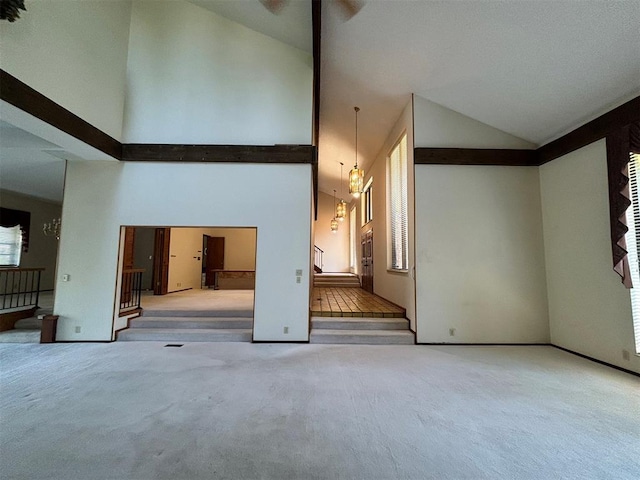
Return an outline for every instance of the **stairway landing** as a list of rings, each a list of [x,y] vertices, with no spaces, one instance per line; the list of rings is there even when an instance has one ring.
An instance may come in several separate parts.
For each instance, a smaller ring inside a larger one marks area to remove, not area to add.
[[[385,318],[405,318],[406,310],[374,294],[372,294],[360,288],[328,287],[314,287],[312,295],[311,310],[311,315],[318,317],[362,317]]]

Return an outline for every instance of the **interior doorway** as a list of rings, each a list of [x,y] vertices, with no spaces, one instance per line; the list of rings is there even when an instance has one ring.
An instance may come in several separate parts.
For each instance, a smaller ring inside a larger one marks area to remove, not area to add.
[[[361,288],[373,294],[373,235],[372,230],[369,230],[361,236],[362,255],[361,263],[362,267],[361,282]]]
[[[121,241],[118,271],[118,283],[114,324],[114,334],[118,339],[153,340],[224,341],[248,341],[252,339],[257,241],[257,229],[253,227],[121,227]]]
[[[203,287],[219,289],[217,272],[224,271],[225,245],[225,237],[217,237],[204,234],[203,237],[202,277],[204,281]]]

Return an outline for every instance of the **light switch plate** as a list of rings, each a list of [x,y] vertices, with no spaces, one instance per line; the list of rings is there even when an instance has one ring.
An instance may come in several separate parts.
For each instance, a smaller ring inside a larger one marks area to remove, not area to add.
[[[301,269],[297,269],[296,272],[296,276],[302,276],[303,272],[303,270]]]

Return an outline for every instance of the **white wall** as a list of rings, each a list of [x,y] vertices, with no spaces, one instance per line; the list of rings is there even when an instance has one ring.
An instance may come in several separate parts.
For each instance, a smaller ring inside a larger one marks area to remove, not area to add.
[[[330,223],[335,214],[335,206],[333,198],[333,194],[329,195],[323,192],[319,192],[318,197],[318,219],[315,226],[315,237],[314,244],[324,251],[323,260],[323,272],[349,272],[349,213],[347,210],[347,215],[344,221],[339,223],[339,227],[337,233],[332,233],[330,229]],[[350,200],[345,197],[345,201]],[[338,197],[336,201],[340,201]]]
[[[548,343],[549,335],[539,185],[537,167],[457,166],[417,165],[416,170],[416,228],[417,302],[418,318],[417,339],[421,343]],[[455,328],[455,336],[449,336],[449,328]]]
[[[228,270],[255,270],[256,244],[256,230],[251,228],[171,228],[168,288],[168,293],[188,289],[200,289],[202,284],[202,257],[203,235],[225,238],[224,267]],[[250,284],[253,282],[241,281],[231,282],[227,279],[220,279],[220,285],[222,289],[225,283],[244,285]]]
[[[606,154],[605,140],[601,140],[539,167],[542,197],[551,336],[551,343],[636,372],[640,372],[640,357],[634,355],[635,350],[629,291],[620,283],[620,278],[612,269]],[[630,361],[623,361],[622,349],[631,353]]]
[[[0,58],[0,67],[20,80],[116,139],[121,139],[125,91],[125,84],[131,4],[130,0],[115,0],[106,2],[67,0],[50,1],[26,1],[27,12],[21,12],[21,18],[12,24],[6,21],[0,22],[0,43],[2,47]]]
[[[119,230],[120,225],[154,226],[159,225],[187,226],[222,225],[232,227],[257,227],[256,289],[255,293],[254,340],[304,341],[308,339],[309,285],[309,252],[311,224],[311,165],[272,165],[76,162],[69,162],[66,181],[56,298],[54,311],[59,317],[58,340],[110,340],[114,307]],[[300,268],[303,272],[300,284],[296,283],[296,272]],[[70,274],[71,282],[61,282],[62,274]],[[289,334],[283,334],[283,326],[289,326]],[[283,204],[287,209],[287,215],[282,215]],[[81,333],[75,333],[76,326],[81,327]]]
[[[189,289],[200,289],[202,280],[202,229],[178,228],[171,228],[169,251],[168,293]]]
[[[537,167],[450,166],[419,165],[415,167],[415,199],[417,330],[417,341],[423,343],[542,343],[549,341],[549,336],[539,184]],[[532,144],[420,97],[414,95],[415,147],[466,148],[533,148]],[[455,336],[449,336],[449,328],[455,328]]]
[[[126,142],[147,143],[256,144],[311,144],[312,58],[309,54],[185,1],[136,1],[132,10],[124,138]]]
[[[54,286],[54,276],[56,265],[58,242],[55,237],[45,236],[42,231],[43,224],[51,222],[55,218],[60,218],[62,208],[60,204],[5,190],[0,190],[0,206],[8,208],[30,212],[30,235],[28,252],[21,252],[20,268],[45,268],[41,275],[41,290],[52,290]]]
[[[362,211],[361,198],[356,201],[357,207],[357,231],[359,236],[369,230],[373,229],[374,269],[374,293],[406,309],[406,316],[410,320],[411,328],[415,330],[416,325],[415,302],[415,284],[412,271],[414,266],[414,253],[415,249],[414,238],[414,222],[413,115],[412,103],[410,100],[391,130],[373,164],[365,173],[365,186],[372,176],[373,200],[373,220],[366,225],[362,226]],[[405,273],[392,272],[388,271],[389,247],[389,232],[387,226],[387,160],[390,152],[400,138],[403,132],[407,132],[408,208],[408,234],[409,272]],[[358,259],[361,258],[361,244],[358,240]]]
[[[501,148],[526,149],[535,148],[534,144],[504,132],[414,94],[415,136],[415,147],[460,148]]]

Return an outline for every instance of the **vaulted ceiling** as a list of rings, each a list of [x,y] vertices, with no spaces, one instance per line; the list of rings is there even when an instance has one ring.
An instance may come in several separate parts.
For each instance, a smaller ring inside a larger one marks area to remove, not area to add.
[[[358,156],[366,169],[378,154],[389,131],[413,93],[538,145],[545,143],[640,94],[640,0],[609,1],[573,0],[532,1],[498,1],[364,0],[364,6],[356,16],[347,21],[332,0],[324,0],[322,17],[321,89],[319,158],[320,168],[320,189],[328,193],[339,188],[340,162],[344,163],[345,175],[354,162],[354,105],[360,106]],[[311,0],[291,0],[278,16],[271,14],[256,0],[188,0],[193,3],[307,52],[311,52]],[[38,158],[56,160],[49,151]],[[14,134],[4,125],[3,136]]]
[[[611,2],[605,1],[382,1],[368,0],[356,16],[346,22],[330,4],[323,7],[320,148],[320,189],[329,192],[338,185],[339,161],[350,167],[354,159],[354,105],[359,106],[359,151],[366,167],[377,155],[389,131],[413,93],[538,145],[551,140],[640,94],[640,2],[633,0]]]

